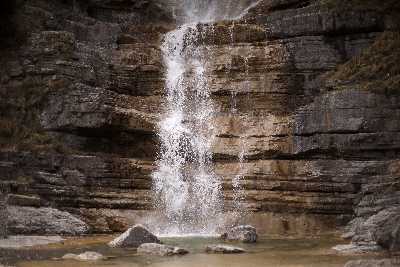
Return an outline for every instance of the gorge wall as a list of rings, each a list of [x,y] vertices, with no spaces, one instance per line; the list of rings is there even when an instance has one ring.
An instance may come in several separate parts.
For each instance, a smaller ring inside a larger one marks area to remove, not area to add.
[[[208,48],[210,62],[207,69],[214,100],[218,107],[216,144],[213,151],[216,171],[224,180],[225,208],[232,211],[232,178],[239,175],[244,189],[242,209],[250,212],[244,220],[258,225],[262,233],[279,234],[308,234],[335,230],[353,220],[348,235],[356,241],[376,241],[375,237],[365,236],[366,221],[380,212],[391,212],[400,205],[399,181],[400,121],[399,72],[391,70],[376,78],[356,73],[361,54],[369,47],[384,51],[384,45],[394,43],[388,58],[398,57],[398,7],[383,11],[367,5],[343,10],[327,1],[285,0],[263,0],[240,21],[223,21],[199,26],[202,34],[198,42]],[[61,1],[34,0],[30,1],[15,1],[15,5],[6,5],[6,15],[2,18],[0,70],[1,79],[0,100],[0,180],[11,188],[8,199],[11,232],[25,233],[45,231],[24,222],[26,216],[41,217],[50,209],[75,219],[82,232],[103,232],[121,231],[134,221],[138,221],[152,209],[151,179],[158,143],[154,130],[163,101],[164,71],[160,49],[163,34],[175,28],[175,10],[168,3],[160,1]],[[366,73],[381,73],[379,68]],[[389,83],[371,83],[383,80]],[[75,233],[67,229],[62,233]]]

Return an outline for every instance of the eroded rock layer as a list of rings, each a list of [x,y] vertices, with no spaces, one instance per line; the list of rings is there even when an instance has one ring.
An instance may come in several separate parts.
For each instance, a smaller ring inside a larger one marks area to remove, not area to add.
[[[337,229],[356,217],[364,220],[384,209],[399,206],[398,171],[400,144],[400,95],[382,90],[370,90],[351,84],[339,88],[326,82],[325,75],[373,44],[383,31],[397,31],[396,9],[385,13],[366,7],[342,11],[315,1],[287,0],[264,0],[242,20],[200,25],[199,45],[204,46],[210,58],[207,70],[213,96],[219,112],[215,119],[217,127],[217,141],[214,147],[215,171],[223,178],[226,211],[233,211],[232,177],[241,176],[244,197],[242,209],[254,213],[252,220],[262,227],[261,233],[298,234]],[[10,205],[16,206],[57,209],[71,213],[83,220],[95,232],[122,231],[152,208],[151,179],[157,148],[155,129],[163,102],[164,72],[160,49],[160,41],[164,33],[176,27],[170,2],[135,1],[50,1],[34,0],[7,6],[9,13],[1,19],[11,27],[1,32],[0,101],[0,180],[12,187],[8,199]]]

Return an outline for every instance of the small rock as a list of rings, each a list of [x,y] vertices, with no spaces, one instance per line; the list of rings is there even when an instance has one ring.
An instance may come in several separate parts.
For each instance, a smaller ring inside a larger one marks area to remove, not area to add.
[[[372,244],[347,244],[345,245],[338,245],[332,248],[334,250],[340,253],[347,254],[359,254],[373,252],[377,252],[382,250],[382,248],[380,246]]]
[[[140,245],[136,251],[140,254],[146,254],[160,256],[165,256],[184,255],[190,252],[182,248],[170,246],[154,243],[146,243],[141,245]]]
[[[206,252],[209,253],[216,253],[229,254],[233,254],[244,253],[245,251],[244,249],[237,247],[225,245],[208,245],[206,248]]]
[[[107,259],[106,257],[99,253],[95,252],[90,252],[90,251],[78,255],[70,253],[63,256],[62,259],[66,260],[70,260],[87,261],[98,261]]]
[[[392,259],[382,259],[378,260],[358,260],[350,261],[346,263],[345,267],[392,267],[399,266],[400,262],[400,260]]]
[[[76,260],[78,256],[77,254],[67,253],[69,254],[66,254],[61,258],[65,260],[69,260],[71,259]]]
[[[257,234],[256,230],[257,229],[252,226],[248,225],[241,225],[232,228],[222,235],[221,236],[222,239],[232,241],[241,241],[245,243],[254,243],[256,242],[258,237]]]
[[[147,230],[144,226],[140,225],[136,225],[130,228],[121,235],[109,243],[110,248],[111,247],[124,248],[136,248],[145,243],[156,243],[160,244],[161,242],[157,237]]]

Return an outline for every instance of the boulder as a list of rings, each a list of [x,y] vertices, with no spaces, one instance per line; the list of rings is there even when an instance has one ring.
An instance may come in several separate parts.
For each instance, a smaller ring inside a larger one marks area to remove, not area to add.
[[[89,232],[89,228],[87,224],[70,213],[51,208],[38,208],[28,207],[8,206],[8,229],[10,233],[27,235],[31,234],[50,235],[81,235]]]
[[[156,236],[147,230],[144,226],[140,225],[136,225],[130,228],[121,235],[109,243],[109,247],[127,248],[126,247],[132,248],[136,248],[143,244],[148,243],[156,243],[160,244],[161,242]]]
[[[392,207],[384,209],[369,217],[363,218],[357,218],[351,222],[344,236],[352,238],[352,245],[337,246],[336,249],[342,252],[344,251],[352,253],[357,252],[374,251],[379,248],[383,248],[392,251],[400,251],[400,226],[398,223],[400,219],[400,207]]]
[[[374,240],[382,247],[391,251],[400,251],[400,223],[399,225],[400,217],[400,210],[399,206],[394,208],[390,208],[382,211],[371,217],[368,221],[372,221],[373,229],[372,235]]]
[[[245,251],[244,249],[237,247],[225,245],[220,244],[218,245],[208,245],[206,248],[206,252],[209,253],[214,253],[229,254],[233,254],[244,253]]]
[[[239,225],[241,226],[237,226],[230,229],[225,233],[221,236],[222,239],[230,241],[241,241],[245,243],[254,243],[256,242],[258,237],[256,229],[252,226],[248,225]]]
[[[171,246],[164,245],[156,243],[146,243],[141,245],[140,245],[136,251],[140,254],[144,254],[160,256],[165,256],[184,255],[190,252],[182,248]]]
[[[78,254],[80,255],[70,253],[63,256],[62,259],[66,260],[70,260],[89,261],[98,261],[107,259],[108,258],[99,253],[89,251],[81,254]]]

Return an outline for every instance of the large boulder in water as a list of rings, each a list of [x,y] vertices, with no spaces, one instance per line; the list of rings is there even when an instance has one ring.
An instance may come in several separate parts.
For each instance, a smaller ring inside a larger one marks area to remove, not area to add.
[[[248,225],[241,225],[232,228],[222,235],[221,238],[228,241],[241,241],[245,243],[254,243],[256,242],[258,237],[256,229],[252,226]]]
[[[136,248],[145,243],[161,243],[161,241],[153,234],[144,227],[145,226],[139,225],[135,225],[129,229],[121,235],[109,243],[110,248],[111,247],[126,248]]]
[[[164,245],[156,243],[146,243],[141,245],[140,245],[137,250],[138,254],[144,254],[160,256],[165,256],[184,255],[190,252],[182,248]]]

